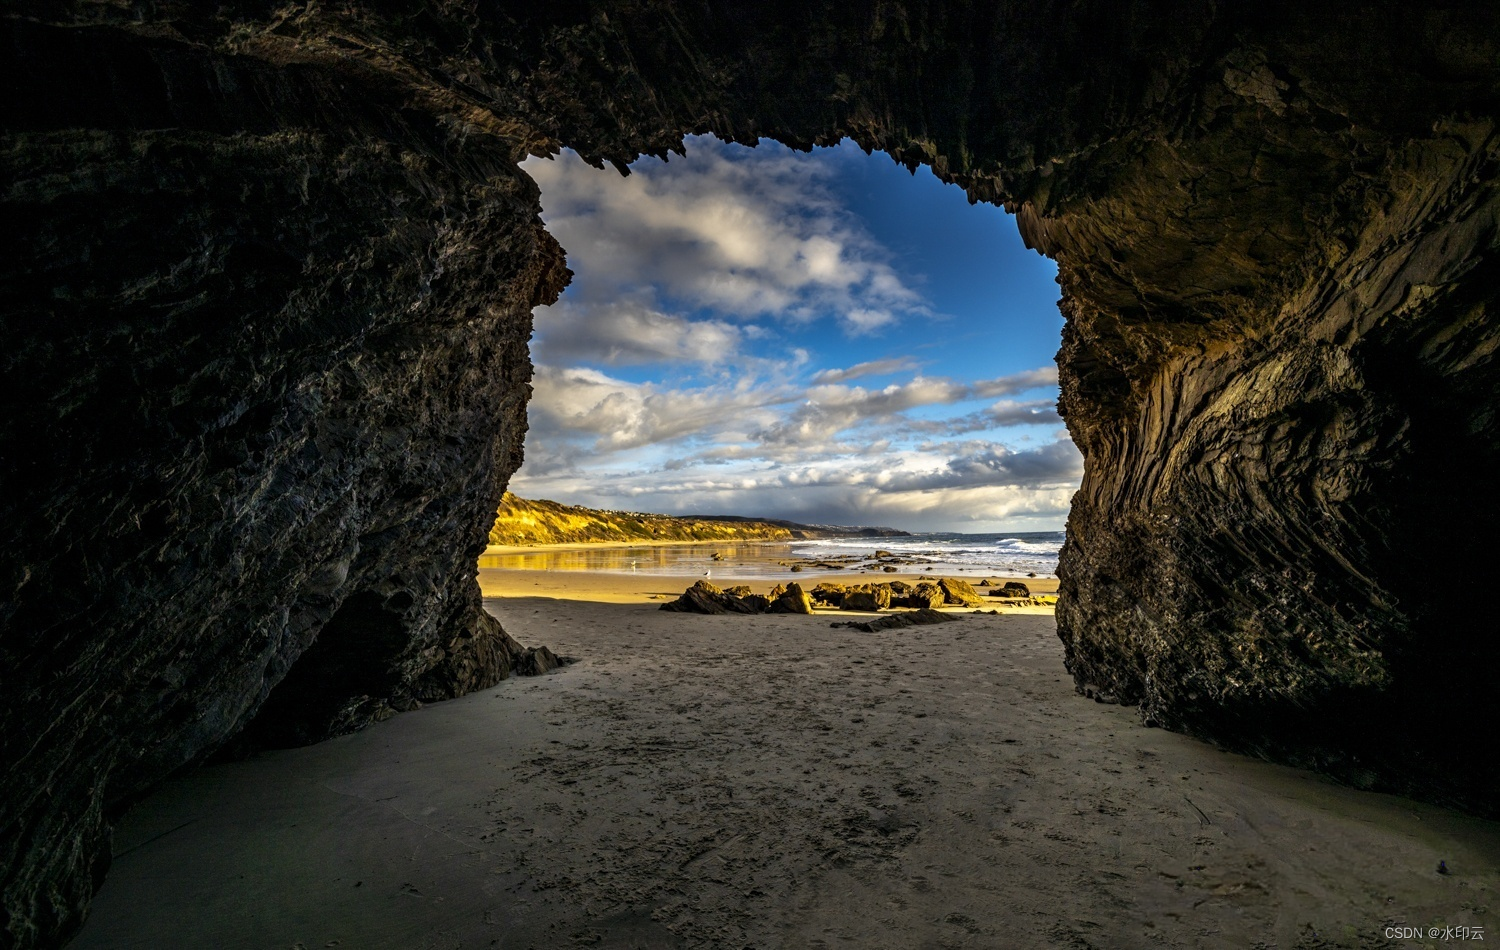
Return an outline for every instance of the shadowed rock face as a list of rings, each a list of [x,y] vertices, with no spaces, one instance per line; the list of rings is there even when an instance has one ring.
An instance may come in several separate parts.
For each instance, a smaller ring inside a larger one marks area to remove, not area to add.
[[[5,15],[3,327],[7,406],[0,416],[5,601],[0,606],[0,858],[8,940],[20,946],[52,945],[77,926],[108,853],[108,815],[167,773],[244,732],[248,743],[311,741],[495,681],[521,651],[480,609],[473,564],[524,437],[530,308],[555,298],[568,276],[517,160],[569,145],[599,163],[663,153],[690,131],[808,146],[848,135],[1017,210],[1028,242],[1058,259],[1069,321],[1061,354],[1064,414],[1087,460],[1063,558],[1059,630],[1081,690],[1139,705],[1149,719],[1242,749],[1317,765],[1348,779],[1495,811],[1496,716],[1486,703],[1498,653],[1474,590],[1497,522],[1495,324],[1500,27],[1496,15],[1388,2],[1343,17],[1311,4],[1118,3],[596,2],[469,6],[397,2],[324,8],[263,4],[12,4]],[[1429,565],[1447,576],[1442,587],[1411,575]]]

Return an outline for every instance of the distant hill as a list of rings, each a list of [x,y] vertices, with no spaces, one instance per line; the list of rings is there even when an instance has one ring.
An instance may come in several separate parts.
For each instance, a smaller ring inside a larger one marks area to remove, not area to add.
[[[903,530],[885,527],[828,525],[824,524],[805,524],[779,519],[754,519],[741,516],[725,515],[690,515],[681,517],[692,519],[732,523],[750,522],[784,527],[791,531],[794,539],[861,536],[866,537],[909,537],[911,533]]]
[[[583,542],[789,540],[846,535],[900,536],[908,533],[893,529],[801,524],[790,521],[729,516],[678,516],[592,509],[542,500],[525,500],[507,492],[499,508],[497,520],[489,535],[490,545],[529,545]]]

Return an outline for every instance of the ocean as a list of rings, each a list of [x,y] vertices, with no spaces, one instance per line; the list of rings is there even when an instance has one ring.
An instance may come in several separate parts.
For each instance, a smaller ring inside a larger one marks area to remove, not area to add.
[[[899,564],[902,573],[986,577],[1054,576],[1064,535],[1063,531],[980,534],[922,533],[899,537],[848,537],[786,542],[734,542],[649,546],[550,548],[480,556],[479,567],[560,571],[575,570],[695,577],[710,573],[716,579],[815,579],[818,562],[837,564],[846,572],[857,572],[861,565],[873,563],[876,551],[886,551],[907,563]],[[802,563],[802,572],[792,572],[792,563]]]
[[[1042,576],[1054,576],[1065,535],[1063,531],[982,534],[924,533],[892,538],[836,538],[791,543],[791,548],[800,557],[815,559],[846,555],[871,558],[876,551],[886,551],[905,559],[921,559],[930,562],[921,568],[922,573],[968,573],[1020,577],[1032,573]]]

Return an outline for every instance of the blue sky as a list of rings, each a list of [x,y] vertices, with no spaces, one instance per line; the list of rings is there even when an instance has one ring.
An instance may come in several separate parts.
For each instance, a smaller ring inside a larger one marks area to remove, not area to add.
[[[802,154],[767,140],[754,149],[700,137],[687,140],[686,156],[637,160],[629,177],[589,167],[570,152],[522,165],[541,185],[544,220],[568,253],[575,280],[556,305],[536,310],[532,353],[536,368],[525,463],[510,485],[518,495],[597,507],[659,512],[745,514],[816,522],[975,532],[1061,528],[1082,462],[1056,415],[1056,354],[1061,326],[1054,264],[1022,245],[1012,218],[996,207],[969,204],[961,189],[938,182],[925,168],[912,175],[881,153],[867,156],[851,143]]]

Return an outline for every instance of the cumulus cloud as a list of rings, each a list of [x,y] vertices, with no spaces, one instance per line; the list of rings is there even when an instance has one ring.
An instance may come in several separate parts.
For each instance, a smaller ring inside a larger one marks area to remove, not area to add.
[[[549,440],[590,438],[594,452],[604,453],[650,445],[666,445],[694,437],[714,440],[717,447],[692,457],[701,461],[756,457],[783,461],[810,450],[824,454],[862,451],[860,446],[838,443],[839,434],[876,422],[904,432],[967,432],[1009,425],[1056,421],[1055,398],[1024,401],[1005,400],[957,420],[923,421],[904,416],[909,410],[962,402],[1001,393],[1031,390],[1049,374],[1043,369],[969,384],[944,378],[921,377],[875,389],[839,384],[796,385],[789,377],[760,377],[746,371],[721,384],[677,388],[624,380],[588,367],[559,367],[541,364],[536,367],[530,411],[533,431]]]
[[[570,151],[554,159],[530,159],[523,166],[542,187],[545,221],[567,250],[578,276],[574,305],[587,309],[626,294],[655,294],[685,309],[707,308],[730,317],[806,321],[832,317],[850,334],[869,333],[911,315],[930,313],[927,302],[890,265],[887,253],[831,195],[827,165],[785,149],[748,150],[731,161],[722,148],[700,139],[689,142],[687,156],[665,163],[647,159],[637,163],[630,178],[590,167]],[[546,315],[539,314],[538,327],[547,336]]]
[[[510,486],[522,495],[611,508],[775,516],[825,523],[890,524],[918,529],[983,530],[982,524],[1055,526],[1065,513],[1082,465],[1056,411],[1057,370],[1051,365],[986,379],[955,378],[942,370],[965,362],[961,345],[929,346],[931,332],[910,333],[913,320],[935,317],[923,294],[840,201],[829,164],[779,147],[737,151],[695,140],[686,159],[637,162],[630,177],[591,168],[571,154],[524,164],[541,186],[544,218],[568,252],[576,279],[558,304],[535,311],[534,386],[525,464]],[[812,345],[826,367],[830,342],[850,363],[813,372]]]
[[[533,351],[537,360],[552,364],[590,362],[617,365],[687,362],[713,366],[736,356],[745,333],[739,325],[716,319],[691,320],[678,315],[664,313],[646,304],[624,300],[583,307],[565,298],[546,312],[545,329]]]
[[[806,444],[824,441],[865,422],[875,420],[891,421],[909,410],[925,406],[948,405],[972,400],[1013,394],[1056,383],[1056,368],[1043,368],[994,379],[965,383],[943,378],[916,377],[909,381],[876,389],[827,383],[808,388],[803,403],[788,416],[757,434],[766,443]],[[998,403],[987,412],[991,424],[960,429],[966,431],[1017,423],[1003,420],[1017,412],[1020,404]],[[1054,399],[1027,404],[1027,410],[1053,404]],[[1051,415],[1024,421],[1056,421],[1055,407]],[[924,423],[912,421],[907,424],[919,430]]]
[[[741,376],[719,384],[682,388],[627,381],[592,368],[538,366],[535,379],[527,462],[514,490],[613,507],[757,513],[826,521],[932,517],[938,512],[955,524],[977,511],[978,520],[1006,517],[1057,520],[1081,474],[1081,455],[1066,438],[1020,449],[992,439],[930,439],[914,446],[904,439],[925,428],[940,434],[1054,420],[1053,398],[1001,401],[956,419],[912,420],[909,411],[1005,392],[1024,392],[1050,377],[1045,369],[969,383],[921,376],[874,390],[842,384],[796,383],[793,379]]]
[[[592,451],[601,454],[700,437],[726,440],[745,439],[745,427],[759,427],[778,416],[771,408],[785,402],[789,395],[782,387],[759,385],[749,378],[720,386],[674,389],[647,383],[631,383],[585,367],[563,368],[537,366],[529,415],[534,432],[552,441],[566,441],[584,437],[592,440]]]
[[[1018,451],[994,442],[967,446],[966,453],[949,458],[939,469],[923,472],[899,472],[886,475],[876,484],[890,491],[905,492],[943,489],[1006,486],[1036,488],[1076,482],[1082,476],[1082,456],[1071,441],[1056,441],[1035,449]]]
[[[574,496],[602,506],[634,509],[781,516],[809,522],[919,526],[929,530],[982,530],[984,524],[1055,526],[1065,516],[1081,470],[1081,457],[1070,442],[1059,442],[1020,452],[995,443],[968,443],[948,447],[948,451],[890,450],[863,460],[849,456],[770,466],[745,466],[717,474],[693,465],[679,472],[620,472],[586,481],[574,478],[567,486]],[[530,490],[523,479],[521,490]]]

